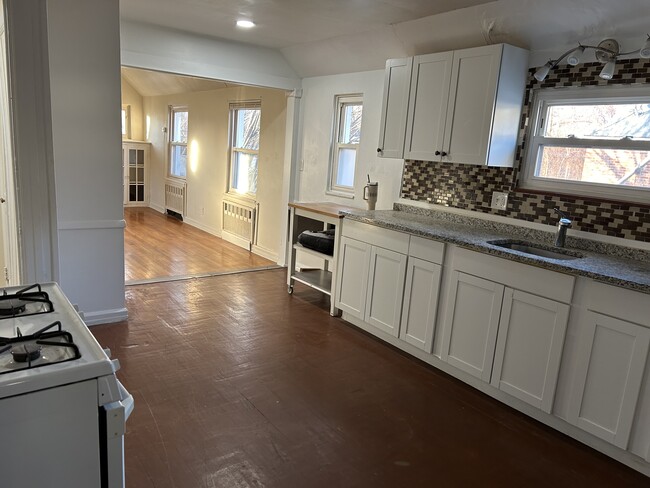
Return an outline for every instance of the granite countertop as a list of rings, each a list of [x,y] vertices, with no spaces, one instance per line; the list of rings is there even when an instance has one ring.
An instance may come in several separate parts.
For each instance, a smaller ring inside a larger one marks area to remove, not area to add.
[[[518,240],[533,242],[541,247],[553,250],[554,233],[440,211],[419,208],[396,203],[395,210],[378,210],[374,211],[352,210],[346,212],[346,218],[365,223],[457,245],[464,248],[560,272],[587,277],[602,282],[650,294],[650,252],[591,240],[568,236],[565,252],[582,256],[576,259],[563,260],[533,255],[491,244],[487,241]]]

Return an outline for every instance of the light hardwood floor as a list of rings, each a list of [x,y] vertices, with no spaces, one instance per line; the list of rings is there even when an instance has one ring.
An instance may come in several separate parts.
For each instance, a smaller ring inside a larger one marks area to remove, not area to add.
[[[228,272],[267,267],[275,265],[272,261],[261,257],[185,223],[149,208],[127,207],[123,210],[126,222],[125,237],[125,278],[126,282],[193,275]]]
[[[543,488],[648,487],[648,478],[498,402],[434,368],[405,355],[330,314],[328,298],[297,283],[293,296],[286,293],[286,270],[280,269],[127,287],[128,322],[91,327],[92,334],[122,362],[118,376],[135,398],[135,410],[128,422],[125,442],[126,486],[133,488],[209,488],[219,487],[318,488],[516,487]]]

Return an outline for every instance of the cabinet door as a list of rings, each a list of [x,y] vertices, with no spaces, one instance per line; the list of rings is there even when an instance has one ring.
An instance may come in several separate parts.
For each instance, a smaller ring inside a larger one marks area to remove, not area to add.
[[[447,52],[420,56],[416,56],[413,61],[406,134],[406,140],[404,148],[404,158],[432,161],[438,161],[442,160],[444,130],[448,104],[453,52]]]
[[[466,372],[487,382],[490,382],[499,319],[504,290],[504,286],[493,282],[459,272],[455,270],[452,275],[451,288],[446,313],[441,359]]]
[[[548,413],[552,410],[553,403],[569,313],[569,305],[511,289],[506,287],[501,314],[491,383],[495,387]]]
[[[483,47],[454,51],[450,89],[450,93],[445,130],[444,143],[449,161],[481,165],[486,164],[490,141],[502,49],[501,44]]]
[[[587,310],[583,322],[573,387],[573,394],[569,405],[568,420],[577,426],[623,449],[627,448],[650,341],[650,329]]]
[[[399,333],[399,326],[402,304],[406,266],[406,255],[397,252],[373,246],[371,251],[370,266],[366,304],[365,321],[385,332],[397,337]]]
[[[365,314],[366,294],[368,282],[368,273],[370,258],[370,245],[347,237],[342,237],[339,252],[339,269],[337,273],[336,307],[343,311],[363,320]]]
[[[379,141],[377,152],[379,156],[391,158],[403,158],[404,152],[404,142],[409,95],[412,61],[412,57],[403,59],[391,59],[386,62],[385,79]]]
[[[437,311],[441,269],[440,265],[409,256],[407,268],[406,281],[399,338],[406,342],[427,352],[431,352]]]

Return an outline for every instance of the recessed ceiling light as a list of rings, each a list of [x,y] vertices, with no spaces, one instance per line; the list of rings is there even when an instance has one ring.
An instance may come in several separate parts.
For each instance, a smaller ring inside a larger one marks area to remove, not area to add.
[[[238,27],[247,28],[251,28],[255,26],[255,23],[249,20],[238,20],[236,23]]]

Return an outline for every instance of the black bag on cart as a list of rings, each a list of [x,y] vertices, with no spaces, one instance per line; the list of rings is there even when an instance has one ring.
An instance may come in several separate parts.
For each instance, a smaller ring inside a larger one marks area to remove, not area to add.
[[[334,237],[335,229],[330,230],[314,231],[303,231],[298,237],[298,243],[299,243],[306,248],[325,254],[332,256],[334,249]]]

